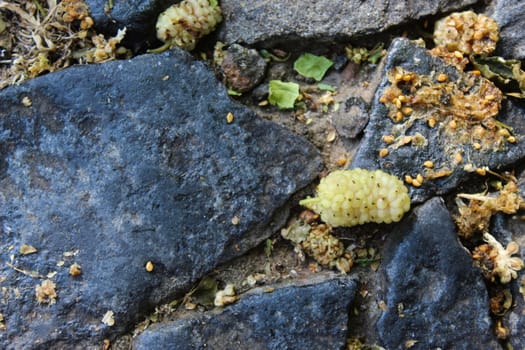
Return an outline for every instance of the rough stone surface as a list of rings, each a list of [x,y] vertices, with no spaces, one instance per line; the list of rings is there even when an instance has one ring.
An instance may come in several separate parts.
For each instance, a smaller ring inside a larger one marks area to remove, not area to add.
[[[250,1],[222,0],[221,4],[225,20],[219,31],[219,39],[227,43],[261,44],[263,42],[270,44],[281,43],[288,40],[307,39],[317,40],[328,39],[347,39],[351,37],[368,35],[377,33],[396,25],[428,15],[432,15],[466,7],[477,2],[476,0],[453,1],[449,0],[421,1],[392,1],[388,2],[371,0],[341,0],[337,1],[329,0],[313,0],[293,2],[285,0],[271,1],[248,0]]]
[[[383,158],[379,157],[379,150],[386,146],[381,136],[392,134],[395,125],[388,116],[388,110],[379,100],[389,84],[386,74],[396,66],[400,66],[407,70],[428,75],[432,72],[446,73],[452,81],[457,79],[461,73],[451,66],[444,64],[442,60],[436,57],[429,55],[426,49],[418,46],[407,39],[396,39],[392,44],[386,59],[383,78],[376,93],[371,109],[370,121],[364,131],[365,135],[362,141],[362,145],[356,153],[351,165],[354,168],[380,169],[403,178],[407,174],[417,174],[423,172],[423,163],[428,160],[433,161],[435,165],[451,163],[450,159],[451,155],[446,151],[451,142],[439,132],[439,127],[429,128],[425,120],[416,120],[406,134],[413,135],[417,132],[423,135],[429,143],[423,147],[405,146],[399,148]],[[522,104],[511,99],[505,99],[497,119],[514,128],[513,132],[517,137],[518,142],[514,144],[507,144],[506,149],[495,152],[473,152],[469,149],[465,149],[465,161],[455,166],[451,175],[441,178],[424,182],[420,188],[410,187],[410,195],[413,202],[420,202],[436,194],[445,194],[473,176],[462,169],[468,161],[478,167],[487,166],[492,169],[496,169],[516,163],[525,157],[525,139],[520,135],[525,135],[525,126],[522,121],[525,111]]]
[[[287,218],[285,203],[294,192],[310,183],[320,170],[318,151],[303,139],[257,116],[252,112],[232,101],[209,69],[179,49],[159,55],[143,55],[129,61],[116,61],[101,65],[75,67],[5,89],[0,94],[0,196],[1,260],[10,263],[0,265],[1,299],[0,312],[4,317],[7,330],[0,333],[0,349],[86,348],[91,344],[99,348],[102,337],[111,337],[127,329],[155,305],[184,291],[192,283],[220,263],[242,254],[271,235]],[[56,284],[58,297],[54,305],[37,305],[34,288],[55,271],[50,277]],[[109,327],[100,321],[108,310],[114,311],[115,326]],[[82,266],[82,276],[68,276],[68,268],[74,261]],[[38,251],[27,256],[18,253],[23,243],[34,246]],[[156,267],[152,273],[146,272],[144,265],[151,260]],[[25,107],[20,101],[25,97],[31,98],[32,107]],[[236,117],[232,124],[225,122],[228,111]],[[231,222],[236,216],[239,224]]]
[[[383,346],[388,349],[405,349],[407,341],[414,340],[418,342],[410,349],[500,349],[491,329],[487,291],[480,271],[473,267],[470,256],[458,242],[455,227],[441,198],[433,198],[420,207],[389,235],[383,251],[383,258],[381,270],[384,280],[384,298],[387,308],[378,321],[377,328]]]
[[[263,57],[254,49],[249,49],[237,44],[233,44],[224,51],[224,56],[218,70],[222,74],[225,85],[238,92],[246,92],[252,89],[260,83],[264,78],[267,64]]]
[[[525,2],[518,0],[499,0],[496,4],[494,11],[491,15],[498,23],[500,30],[500,40],[497,45],[496,54],[508,58],[512,58],[521,60],[525,59],[525,39],[523,35],[523,28],[525,28]]]
[[[345,345],[349,307],[357,290],[357,282],[349,277],[337,277],[326,280],[316,281],[315,279],[303,285],[294,285],[276,288],[272,293],[265,292],[265,288],[257,288],[245,295],[235,304],[227,307],[222,310],[193,315],[170,323],[150,328],[136,338],[133,348],[139,350],[157,350],[173,348],[176,343],[178,349],[199,349],[203,348],[220,349],[328,349],[342,349]]]

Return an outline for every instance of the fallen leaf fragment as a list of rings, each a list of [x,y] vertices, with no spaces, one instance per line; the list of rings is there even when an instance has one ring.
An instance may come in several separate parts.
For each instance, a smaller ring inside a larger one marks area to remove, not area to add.
[[[20,248],[20,254],[25,255],[27,255],[35,253],[38,251],[35,247],[31,246],[32,245],[23,244]]]
[[[114,312],[110,310],[108,310],[104,315],[101,322],[111,327],[112,326],[115,324],[114,316]]]
[[[46,303],[50,305],[56,303],[57,294],[56,291],[56,284],[52,281],[46,278],[41,284],[36,286],[35,291],[37,302],[41,304]]]

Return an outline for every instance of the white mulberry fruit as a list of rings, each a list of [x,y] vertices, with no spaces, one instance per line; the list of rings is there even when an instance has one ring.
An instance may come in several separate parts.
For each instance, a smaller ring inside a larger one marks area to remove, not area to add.
[[[170,7],[159,15],[156,25],[157,34],[157,38],[165,43],[174,44],[186,50],[190,51],[194,49],[198,40],[204,36],[212,32],[222,20],[222,11],[216,0],[183,0],[183,1]]]
[[[354,169],[352,170],[338,170],[331,173],[320,181],[317,191],[317,197],[303,199],[300,204],[318,213],[323,221],[332,226],[353,226],[369,222],[382,223],[398,222],[410,208],[410,199],[407,189],[401,180],[380,170],[370,171],[362,169]]]

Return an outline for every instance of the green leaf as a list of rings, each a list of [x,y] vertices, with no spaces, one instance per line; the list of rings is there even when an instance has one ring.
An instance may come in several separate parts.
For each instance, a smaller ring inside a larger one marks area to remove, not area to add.
[[[195,303],[208,307],[213,307],[214,303],[215,296],[218,290],[217,285],[217,280],[207,276],[203,278],[195,288],[195,289],[190,292],[192,299]]]
[[[329,68],[333,65],[332,61],[322,56],[317,56],[309,53],[305,53],[298,58],[294,63],[294,69],[301,75],[308,78],[312,78],[319,82],[322,79]]]
[[[507,95],[519,98],[525,98],[525,72],[521,68],[521,62],[518,60],[509,59],[507,60],[500,57],[471,57],[471,60],[475,68],[479,70],[484,77],[492,81],[502,89],[507,92]]]
[[[279,80],[271,80],[269,83],[269,102],[273,105],[277,105],[281,109],[289,109],[294,107],[295,100],[299,97],[299,85],[295,83],[289,82],[283,82]]]

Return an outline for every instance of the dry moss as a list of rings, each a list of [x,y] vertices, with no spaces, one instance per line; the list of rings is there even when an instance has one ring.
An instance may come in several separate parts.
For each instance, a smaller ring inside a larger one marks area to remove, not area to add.
[[[15,0],[7,2],[0,0],[0,20],[3,28],[0,32],[0,47],[5,48],[0,59],[0,88],[19,83],[47,72],[53,72],[77,63],[102,62],[116,58],[120,54],[127,56],[129,52],[118,45],[124,36],[125,30],[120,31],[115,38],[106,39],[102,36],[96,34],[92,28],[94,21],[89,15],[88,6],[81,0],[64,0],[60,2],[53,0],[38,0],[32,1]]]

